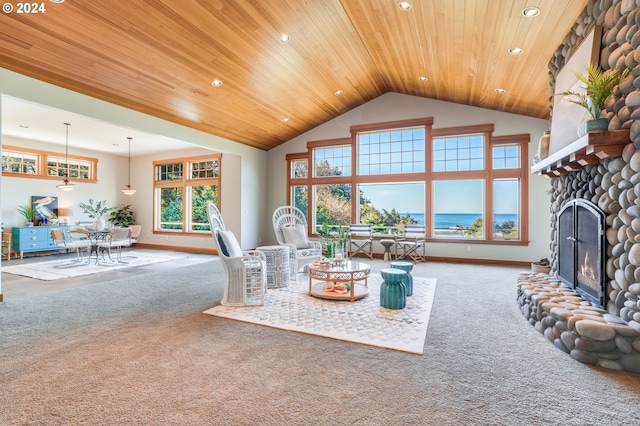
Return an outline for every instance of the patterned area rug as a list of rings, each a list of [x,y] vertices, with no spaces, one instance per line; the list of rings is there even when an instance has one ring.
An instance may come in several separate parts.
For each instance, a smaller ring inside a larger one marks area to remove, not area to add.
[[[175,256],[174,254],[168,255],[140,250],[122,251],[123,263],[109,261],[108,257],[103,262],[102,258],[98,264],[95,263],[95,256],[93,256],[91,262],[87,264],[87,257],[85,256],[83,262],[76,262],[69,258],[62,260],[32,263],[8,266],[4,262],[1,271],[5,273],[24,276],[40,280],[47,281],[93,274],[120,269],[128,268],[187,258],[187,256]],[[115,259],[115,253],[111,255]]]
[[[211,315],[293,331],[418,354],[422,355],[436,286],[436,278],[414,278],[413,295],[407,298],[406,308],[399,310],[392,310],[381,307],[379,293],[382,278],[377,274],[372,274],[368,281],[370,292],[367,296],[354,302],[319,299],[308,295],[308,282],[301,278],[287,287],[267,290],[264,306],[238,307],[216,306],[204,312]]]

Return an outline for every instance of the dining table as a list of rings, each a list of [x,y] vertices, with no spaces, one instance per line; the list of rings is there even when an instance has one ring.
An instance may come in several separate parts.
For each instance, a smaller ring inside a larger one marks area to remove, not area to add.
[[[88,259],[84,264],[90,264],[92,259],[93,254],[95,253],[95,264],[99,264],[99,260],[100,258],[99,253],[108,249],[99,247],[98,243],[105,241],[110,234],[110,230],[105,229],[101,230],[85,229],[78,229],[76,230],[70,231],[70,233],[77,234],[84,236],[89,240],[90,244],[90,250],[89,254]]]

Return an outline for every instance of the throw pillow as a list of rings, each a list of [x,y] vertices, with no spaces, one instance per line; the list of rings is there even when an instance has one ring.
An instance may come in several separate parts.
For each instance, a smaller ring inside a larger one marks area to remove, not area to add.
[[[281,228],[283,235],[285,243],[289,244],[293,244],[297,249],[303,249],[309,247],[309,241],[308,241],[305,228],[301,225],[295,225],[291,226],[282,226]]]
[[[227,230],[218,232],[218,244],[221,251],[224,256],[231,257],[238,257],[243,256],[243,252],[234,235],[231,231]]]

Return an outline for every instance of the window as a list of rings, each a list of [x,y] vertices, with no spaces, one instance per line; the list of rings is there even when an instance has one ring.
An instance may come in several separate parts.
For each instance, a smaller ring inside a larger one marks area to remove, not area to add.
[[[484,139],[483,135],[460,135],[433,139],[433,172],[447,171],[480,170],[484,169]]]
[[[155,176],[154,184],[155,198],[154,231],[161,232],[202,233],[210,231],[206,209],[206,205],[211,201],[220,209],[220,178],[221,154],[216,154],[210,156],[193,158],[177,159],[154,162]]]
[[[18,173],[32,175],[37,175],[39,156],[34,154],[29,154],[15,151],[3,150],[2,153],[2,171],[5,172]]]
[[[3,146],[2,151],[2,171],[3,175],[24,177],[26,178],[57,179],[68,176],[69,181],[82,182],[89,182],[93,183],[97,182],[97,166],[98,160],[94,158],[68,155],[68,157],[59,153],[43,151],[33,150],[26,148],[7,146]]]
[[[357,138],[358,160],[358,175],[394,174],[403,173],[424,172],[425,131],[423,127],[405,129],[389,130],[378,132],[366,132],[358,133]]]
[[[314,166],[314,177],[351,176],[351,146],[335,146],[337,147],[323,148],[317,148],[313,150]]]
[[[526,154],[529,135],[492,136],[493,124],[433,130],[431,118],[397,122],[352,126],[352,138],[308,142],[306,153],[288,154],[288,201],[309,215],[313,230],[325,224],[345,226],[356,222],[372,224],[374,231],[388,232],[407,224],[425,224],[428,239],[453,242],[471,240],[506,244],[527,244],[527,228],[526,194],[528,175]],[[307,165],[313,163],[313,172],[309,177]]]

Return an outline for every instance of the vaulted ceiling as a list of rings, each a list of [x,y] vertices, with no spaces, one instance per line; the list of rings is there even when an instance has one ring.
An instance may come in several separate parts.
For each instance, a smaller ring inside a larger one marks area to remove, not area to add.
[[[401,10],[396,0],[43,0],[44,11],[29,13],[6,12],[0,15],[0,67],[119,105],[267,151],[384,93],[395,92],[459,103],[540,118],[549,118],[547,63],[588,2],[582,0],[411,0],[411,10]],[[541,13],[533,18],[522,16],[523,8],[536,5]],[[520,55],[508,53],[513,46],[524,50]],[[281,42],[281,34],[289,34],[289,42]],[[211,85],[216,78],[223,83],[218,88]]]

